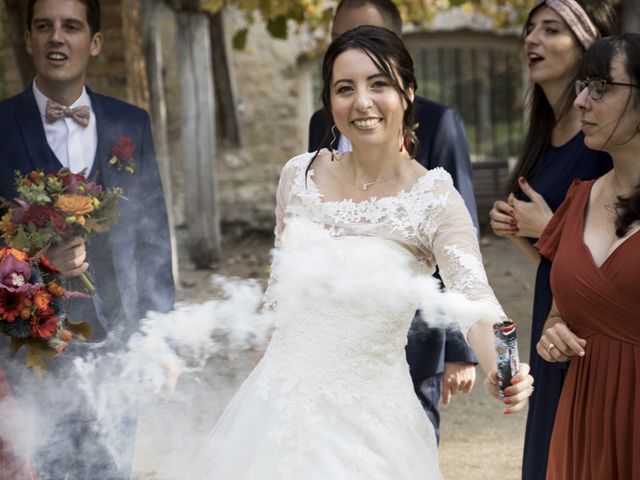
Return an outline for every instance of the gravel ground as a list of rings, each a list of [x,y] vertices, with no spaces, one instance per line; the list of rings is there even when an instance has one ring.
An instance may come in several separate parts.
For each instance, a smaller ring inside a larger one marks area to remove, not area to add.
[[[229,359],[214,359],[199,376],[184,376],[173,400],[157,405],[141,414],[134,470],[135,480],[186,480],[185,467],[192,461],[195,451],[228,399],[250,369],[251,361],[248,355],[242,355]],[[471,394],[454,396],[450,405],[442,408],[440,463],[445,479],[483,480],[495,478],[510,480],[520,479],[521,456],[526,413],[504,416],[498,403],[489,397],[483,386],[484,375],[478,368],[478,381]],[[519,323],[520,358],[526,361],[529,356],[530,313],[535,270],[508,241],[486,237],[481,241],[485,264],[490,282],[508,315]],[[246,278],[251,277],[264,280],[268,274],[271,239],[263,236],[252,236],[224,247],[224,260],[211,271],[197,271],[187,267],[181,271],[179,299],[196,304],[211,298],[217,293],[209,281],[211,274]]]

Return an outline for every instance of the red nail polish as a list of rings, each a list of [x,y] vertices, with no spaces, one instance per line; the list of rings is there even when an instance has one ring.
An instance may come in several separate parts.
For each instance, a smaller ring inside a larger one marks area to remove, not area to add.
[[[522,184],[526,183],[526,181],[524,177],[518,177],[520,178],[518,180],[520,184]]]
[[[504,404],[508,405],[512,403],[512,399],[508,398],[506,398],[503,400]]]

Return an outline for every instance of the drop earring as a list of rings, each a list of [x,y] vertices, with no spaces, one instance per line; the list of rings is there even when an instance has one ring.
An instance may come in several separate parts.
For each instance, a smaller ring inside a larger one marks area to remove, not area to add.
[[[330,143],[329,145],[331,152],[331,161],[336,161],[338,152],[336,148],[335,149],[334,144],[337,140],[336,129],[336,125],[334,124],[331,129],[332,138]]]

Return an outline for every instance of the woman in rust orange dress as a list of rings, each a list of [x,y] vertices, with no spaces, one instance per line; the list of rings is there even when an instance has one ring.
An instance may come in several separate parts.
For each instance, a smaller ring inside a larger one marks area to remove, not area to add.
[[[575,103],[581,111],[585,143],[589,148],[607,151],[613,159],[614,170],[594,181],[575,181],[561,205],[536,245],[543,256],[553,260],[551,279],[554,303],[537,348],[538,353],[549,362],[571,362],[563,388],[553,430],[547,472],[547,480],[640,479],[640,233],[640,71],[640,34],[625,34],[596,41],[585,55],[580,80],[575,84],[578,95]]]

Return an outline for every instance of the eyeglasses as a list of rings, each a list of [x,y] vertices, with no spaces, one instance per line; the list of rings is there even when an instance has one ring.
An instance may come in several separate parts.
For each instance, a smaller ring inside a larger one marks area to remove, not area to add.
[[[587,87],[589,97],[593,100],[600,100],[606,91],[608,85],[627,86],[629,87],[640,88],[640,86],[634,84],[615,82],[611,82],[599,79],[594,79],[590,80],[576,80],[575,85],[575,90],[577,97]]]

